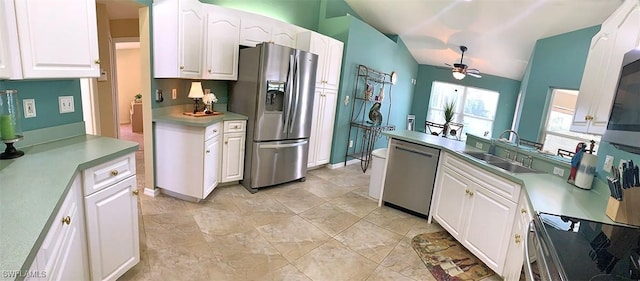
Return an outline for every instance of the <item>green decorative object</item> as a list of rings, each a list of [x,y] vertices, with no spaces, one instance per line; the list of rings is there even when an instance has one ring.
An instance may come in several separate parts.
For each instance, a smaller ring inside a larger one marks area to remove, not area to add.
[[[446,137],[449,131],[449,122],[451,122],[455,113],[455,101],[451,101],[447,103],[446,102],[443,109],[444,111],[444,116],[445,122],[444,127],[442,133],[442,137]]]

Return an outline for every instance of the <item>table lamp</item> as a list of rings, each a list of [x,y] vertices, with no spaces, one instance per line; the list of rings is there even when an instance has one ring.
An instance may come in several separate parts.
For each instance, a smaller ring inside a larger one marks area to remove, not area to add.
[[[20,108],[18,105],[18,98],[16,90],[0,90],[0,139],[5,143],[6,147],[5,152],[0,154],[0,159],[12,159],[20,157],[24,155],[23,151],[18,150],[14,147],[14,143],[23,139],[20,123],[21,116],[20,112]]]
[[[192,82],[188,96],[188,98],[190,98],[194,99],[194,108],[193,113],[196,114],[198,109],[198,100],[204,97],[204,95],[202,87],[201,82]]]

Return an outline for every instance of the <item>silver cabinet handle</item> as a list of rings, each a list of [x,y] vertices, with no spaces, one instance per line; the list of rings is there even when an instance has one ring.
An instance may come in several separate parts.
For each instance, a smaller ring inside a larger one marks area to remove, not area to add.
[[[527,226],[525,237],[524,245],[525,251],[525,259],[526,265],[528,269],[529,280],[535,280],[534,277],[531,266],[531,264],[529,252],[529,236],[531,231],[531,227],[533,227],[535,231],[535,227],[533,224],[533,220],[531,220],[529,224]]]

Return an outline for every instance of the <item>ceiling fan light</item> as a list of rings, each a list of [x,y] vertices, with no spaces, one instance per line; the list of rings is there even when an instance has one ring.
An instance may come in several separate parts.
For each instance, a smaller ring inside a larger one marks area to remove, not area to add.
[[[462,80],[466,75],[463,73],[457,71],[453,71],[452,74],[454,78],[458,80]]]

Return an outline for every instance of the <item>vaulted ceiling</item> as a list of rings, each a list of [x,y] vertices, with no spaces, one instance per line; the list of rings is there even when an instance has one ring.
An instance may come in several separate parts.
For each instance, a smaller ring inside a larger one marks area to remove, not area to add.
[[[460,61],[460,45],[468,46],[468,50],[465,54],[464,63],[486,74],[521,80],[535,45],[536,40],[600,24],[621,4],[622,0],[345,0],[348,5],[369,24],[385,34],[398,34],[406,44],[414,58],[421,64],[442,66],[446,63],[452,64]]]

